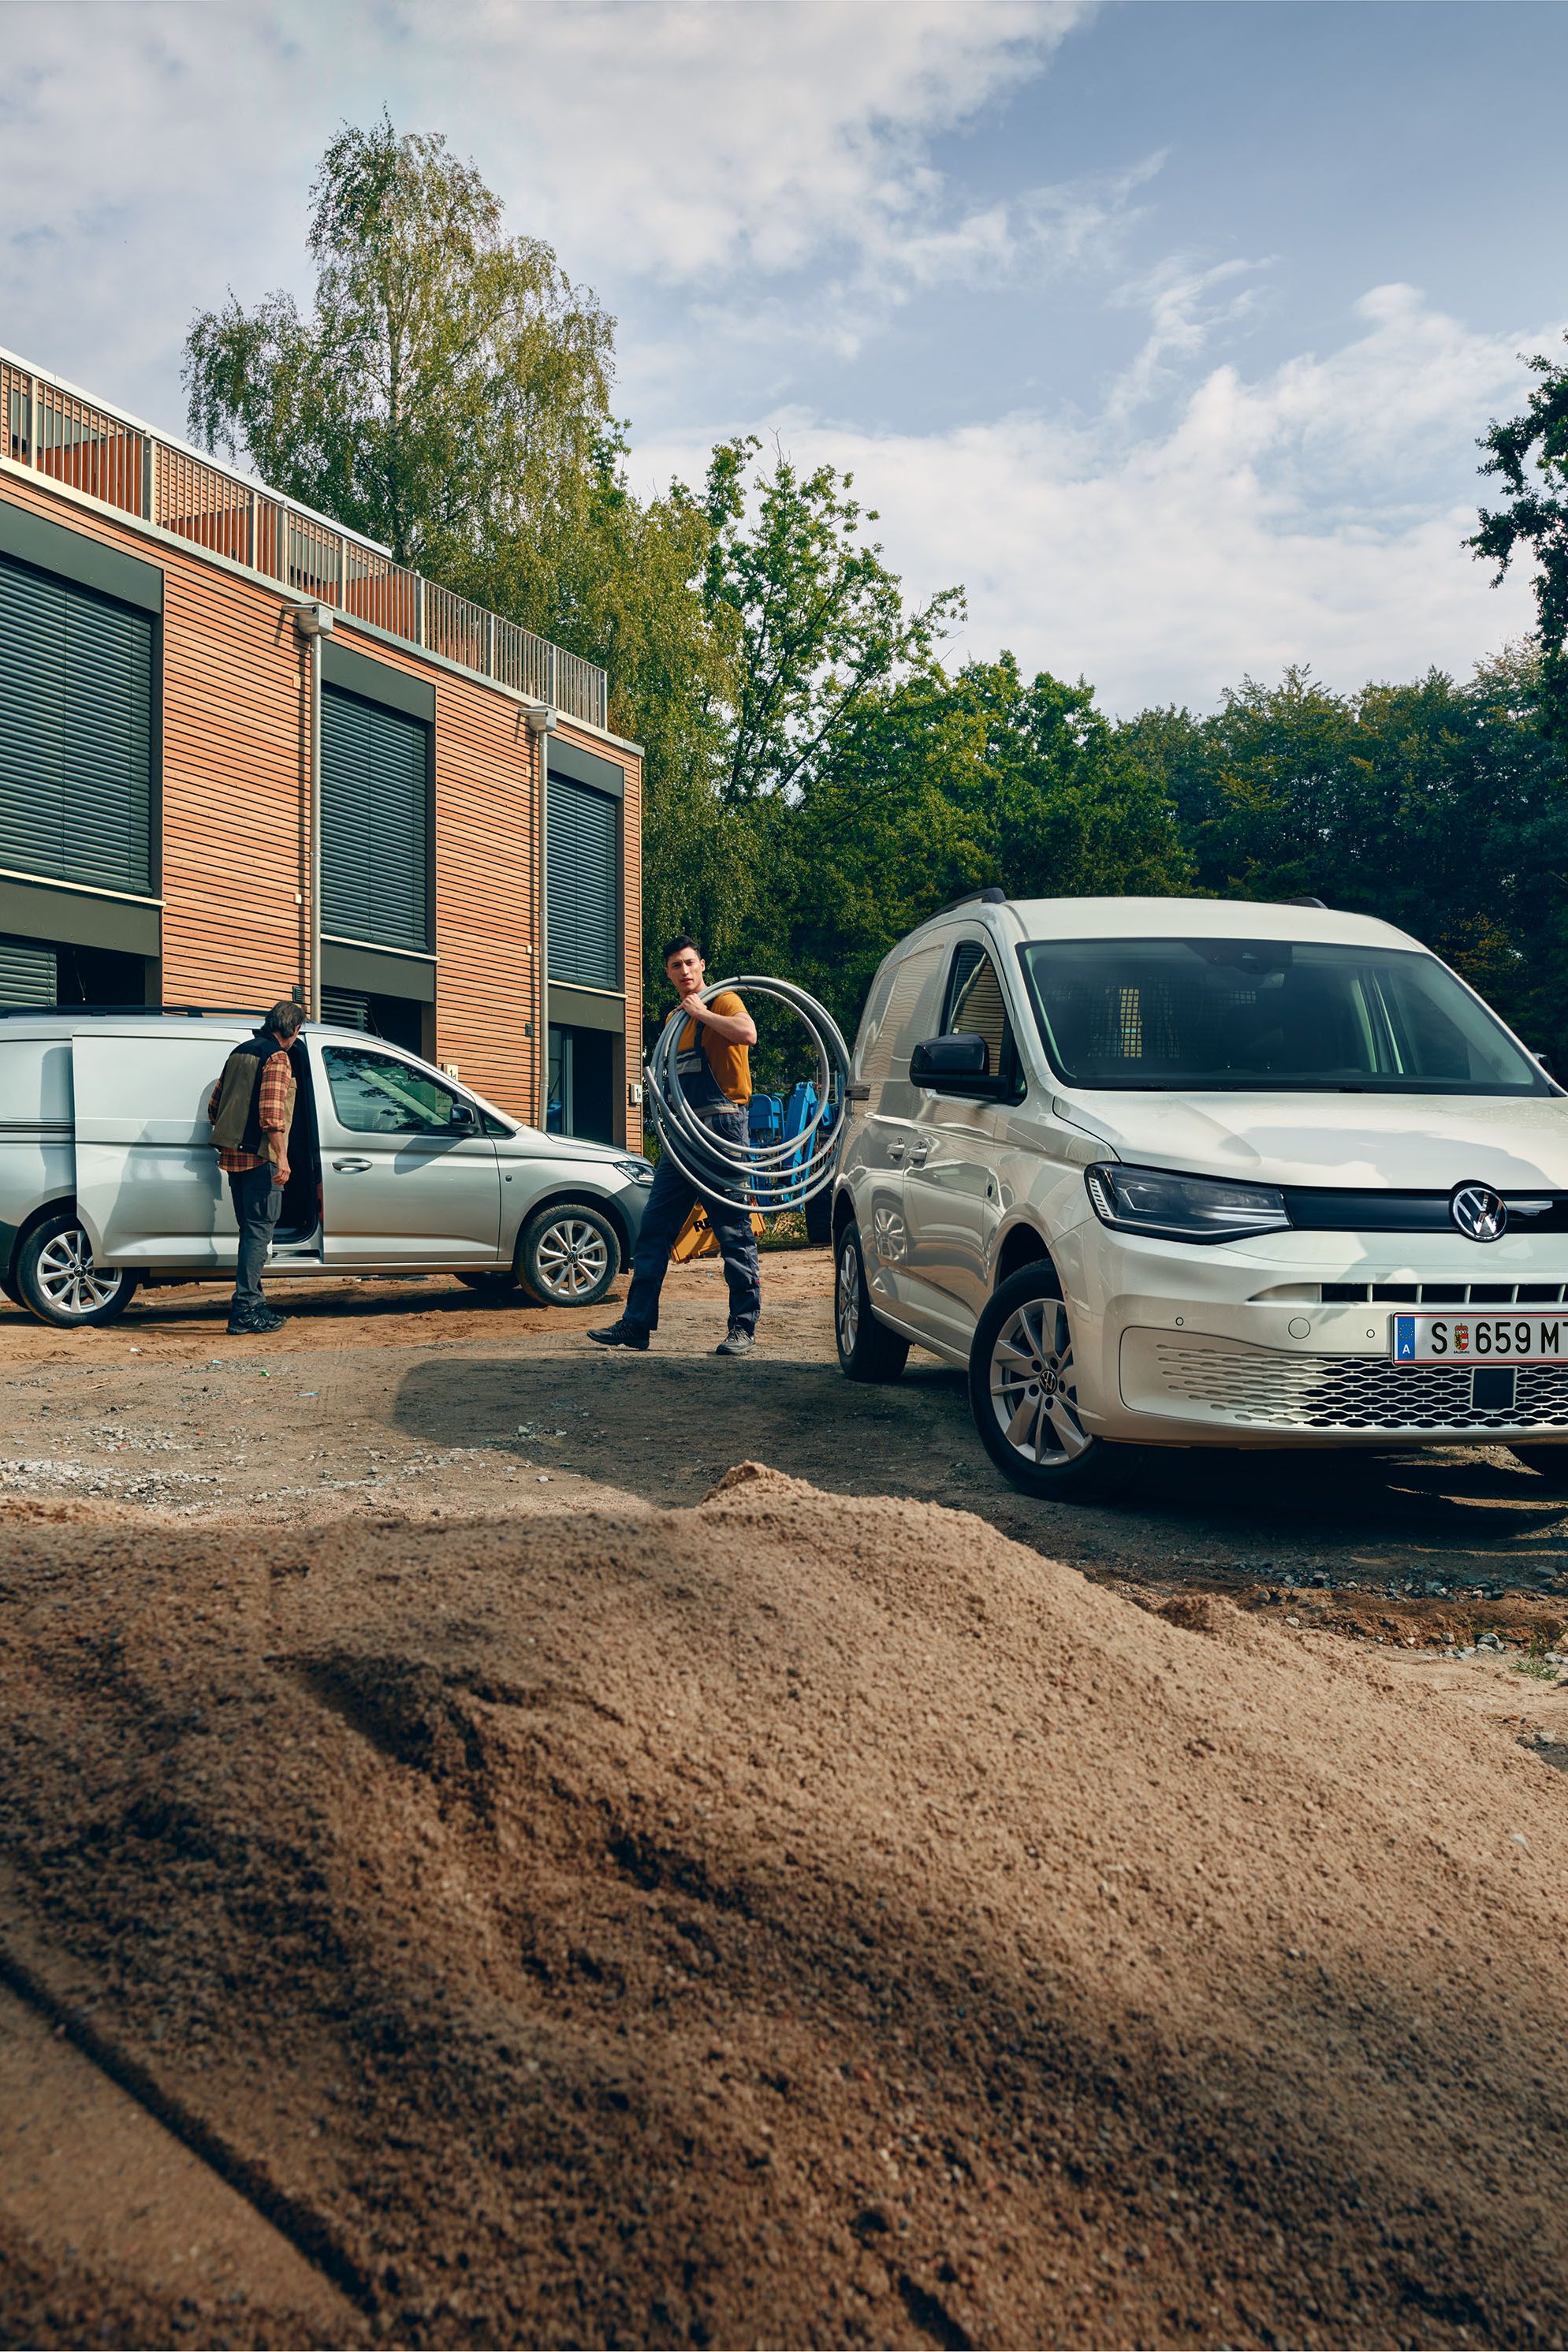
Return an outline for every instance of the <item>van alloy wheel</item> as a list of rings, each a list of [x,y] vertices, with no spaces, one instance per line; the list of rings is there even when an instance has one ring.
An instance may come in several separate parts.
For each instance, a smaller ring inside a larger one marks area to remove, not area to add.
[[[138,1276],[127,1269],[98,1267],[94,1263],[90,1240],[74,1213],[66,1210],[33,1227],[19,1244],[12,1276],[21,1304],[39,1320],[66,1328],[111,1321],[125,1310],[138,1286]]]
[[[539,1238],[535,1260],[542,1285],[565,1302],[575,1304],[603,1282],[610,1259],[601,1233],[581,1219],[570,1218],[554,1223]]]
[[[1028,1463],[1042,1469],[1076,1460],[1090,1445],[1077,1413],[1077,1380],[1067,1310],[1060,1300],[1043,1297],[1019,1307],[1004,1324],[991,1349],[988,1386],[996,1419],[1007,1444]]]
[[[841,1356],[852,1359],[860,1328],[861,1297],[859,1255],[852,1240],[847,1238],[839,1260],[836,1307],[837,1335]]]
[[[608,1291],[621,1268],[621,1244],[615,1230],[605,1215],[587,1203],[567,1202],[538,1211],[525,1229],[518,1251],[517,1270],[526,1291],[543,1305],[581,1307],[597,1305]]]
[[[977,1321],[968,1364],[969,1402],[977,1433],[994,1465],[1019,1490],[1039,1497],[1083,1498],[1103,1490],[1125,1465],[1130,1449],[1109,1443],[1085,1427],[1071,1319],[1051,1262],[1033,1260],[1000,1282]]]
[[[856,1381],[886,1382],[898,1380],[904,1367],[910,1343],[879,1318],[869,1294],[857,1228],[852,1222],[844,1225],[839,1238],[835,1265],[834,1328],[839,1364],[845,1376]]]

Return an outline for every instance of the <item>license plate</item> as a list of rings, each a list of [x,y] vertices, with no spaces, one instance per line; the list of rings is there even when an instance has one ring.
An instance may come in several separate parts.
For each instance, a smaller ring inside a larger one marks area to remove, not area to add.
[[[1568,1314],[1529,1315],[1458,1313],[1438,1315],[1398,1314],[1392,1318],[1392,1356],[1395,1362],[1414,1364],[1568,1361]]]

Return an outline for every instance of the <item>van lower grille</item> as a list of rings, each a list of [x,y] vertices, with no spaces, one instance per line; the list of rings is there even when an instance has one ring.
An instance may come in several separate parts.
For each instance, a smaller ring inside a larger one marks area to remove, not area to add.
[[[1189,1404],[1206,1405],[1242,1422],[1331,1430],[1409,1430],[1568,1428],[1568,1363],[1515,1366],[1513,1403],[1476,1405],[1471,1368],[1399,1365],[1377,1358],[1304,1358],[1276,1355],[1261,1349],[1198,1349],[1160,1339],[1154,1347],[1156,1378],[1165,1393]]]

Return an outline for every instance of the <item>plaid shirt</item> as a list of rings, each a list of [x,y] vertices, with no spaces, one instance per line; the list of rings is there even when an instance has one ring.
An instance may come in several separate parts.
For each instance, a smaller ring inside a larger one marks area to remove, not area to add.
[[[259,1082],[258,1118],[263,1131],[286,1125],[288,1085],[292,1075],[288,1051],[279,1046],[264,1064]],[[267,1155],[242,1150],[220,1150],[218,1155],[220,1169],[226,1173],[244,1172],[267,1163]],[[222,1084],[221,1076],[211,1092],[207,1114],[210,1122],[215,1120]]]

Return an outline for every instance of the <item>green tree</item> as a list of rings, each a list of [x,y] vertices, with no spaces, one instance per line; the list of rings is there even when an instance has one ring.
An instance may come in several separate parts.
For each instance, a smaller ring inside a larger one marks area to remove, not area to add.
[[[1563,757],[1542,722],[1539,649],[1514,647],[1460,685],[1437,669],[1409,685],[1370,684],[1354,695],[1336,695],[1297,669],[1271,687],[1249,680],[1207,717],[1173,709],[1143,713],[1117,732],[1124,756],[1147,772],[1168,800],[1203,892],[1274,901],[1303,894],[1388,920],[1434,947],[1534,1042],[1561,1054],[1568,1018],[1568,819]]]
[[[748,467],[761,444],[749,436],[716,446],[708,468],[705,500],[713,535],[706,579],[709,611],[734,635],[738,657],[738,686],[729,721],[724,794],[739,803],[792,790],[825,757],[863,697],[930,662],[939,635],[964,614],[963,591],[948,588],[915,611],[906,610],[901,583],[883,563],[880,545],[860,541],[861,522],[878,520],[851,497],[853,478],[825,464],[803,478],[782,452],[756,486],[748,483]]]
[[[314,183],[308,244],[318,270],[313,307],[304,317],[287,293],[272,293],[249,311],[232,295],[221,310],[198,313],[186,338],[190,429],[204,446],[246,457],[267,482],[391,547],[397,558],[453,580],[497,538],[528,526],[552,541],[580,510],[597,445],[607,430],[613,325],[591,294],[570,285],[547,244],[503,234],[500,201],[438,135],[396,132],[386,117],[368,131],[346,126],[328,147]]]
[[[1495,562],[1500,583],[1516,554],[1526,553],[1537,565],[1533,583],[1542,663],[1539,688],[1542,720],[1558,740],[1568,740],[1568,661],[1563,649],[1568,634],[1568,368],[1538,352],[1527,363],[1539,379],[1521,414],[1501,424],[1495,419],[1478,445],[1490,453],[1481,473],[1500,480],[1506,502],[1494,509],[1480,509],[1478,531],[1465,542],[1478,556]]]

